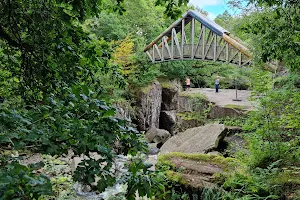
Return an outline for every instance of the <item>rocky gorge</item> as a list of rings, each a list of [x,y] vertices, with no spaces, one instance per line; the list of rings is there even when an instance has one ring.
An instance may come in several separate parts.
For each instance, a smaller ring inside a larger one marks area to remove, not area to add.
[[[233,101],[235,90],[223,90],[219,93],[215,93],[213,89],[207,88],[194,88],[184,91],[179,81],[176,80],[172,81],[157,81],[144,88],[142,88],[137,92],[136,109],[136,123],[139,131],[144,131],[147,139],[149,143],[156,143],[151,146],[161,147],[172,136],[173,136],[170,140],[181,135],[189,135],[185,132],[198,126],[200,130],[194,129],[197,133],[205,127],[208,127],[207,133],[200,137],[205,139],[205,135],[214,134],[214,129],[219,123],[218,119],[242,117],[246,116],[249,111],[253,110],[253,104],[248,99],[250,95],[250,91],[239,91],[239,97],[242,101]],[[223,127],[221,129],[231,133],[233,131],[228,131],[228,127]],[[208,123],[212,125],[207,126],[203,126]],[[219,134],[224,134],[222,130]],[[220,138],[223,140],[225,136]],[[236,127],[232,129],[237,129]]]
[[[242,131],[241,127],[223,125],[221,119],[228,118],[243,118],[250,111],[254,109],[253,104],[248,100],[250,96],[250,91],[237,91],[241,101],[233,101],[236,91],[228,89],[221,90],[220,93],[215,93],[214,89],[206,88],[192,88],[187,91],[184,90],[179,81],[175,80],[171,81],[167,81],[163,80],[154,82],[146,87],[142,88],[137,92],[136,109],[135,113],[137,128],[144,133],[150,149],[148,161],[159,168],[166,160],[172,167],[174,174],[179,169],[184,169],[180,175],[182,183],[189,183],[189,188],[202,188],[209,185],[214,185],[211,180],[215,173],[219,173],[225,171],[224,163],[218,163],[213,160],[226,160],[223,156],[227,157],[229,152],[234,152],[244,145],[243,140],[239,135]],[[196,155],[197,159],[194,159]]]

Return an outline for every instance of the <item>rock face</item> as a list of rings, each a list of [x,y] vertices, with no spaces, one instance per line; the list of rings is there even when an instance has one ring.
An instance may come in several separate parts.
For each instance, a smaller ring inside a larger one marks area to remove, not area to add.
[[[212,119],[227,117],[237,117],[244,116],[247,114],[242,110],[240,109],[230,108],[214,105],[211,109],[209,113],[209,117]]]
[[[177,132],[182,132],[190,128],[192,128],[202,126],[204,125],[204,121],[200,119],[194,118],[186,118],[177,114],[176,127],[175,125],[174,132],[179,133]]]
[[[163,81],[161,82],[162,88],[162,102],[161,108],[163,111],[167,111],[176,110],[178,105],[179,92],[183,91],[180,80],[174,80],[172,81]]]
[[[215,186],[214,182],[213,184],[214,179],[213,175],[217,173],[219,173],[223,172],[223,171],[222,167],[218,166],[218,165],[207,162],[191,160],[187,159],[177,158],[172,158],[171,161],[176,167],[178,170],[179,168],[183,169],[182,176],[183,181],[190,187],[193,188],[202,189],[207,188],[211,188]]]
[[[220,124],[209,124],[211,125],[207,125],[200,127],[192,128],[178,134],[172,137],[166,142],[163,145],[160,149],[161,153],[177,152],[190,153],[206,153],[213,150],[217,148],[219,144],[219,141],[223,139],[225,137],[226,133],[224,125]]]
[[[169,178],[171,180],[179,184],[182,191],[190,193],[192,190],[192,194],[200,194],[206,188],[212,188],[216,187],[217,180],[215,174],[221,174],[227,171],[234,170],[236,166],[235,162],[231,159],[227,159],[222,156],[203,154],[187,154],[175,152],[173,153],[166,154],[159,156],[158,162],[158,166],[163,168],[165,166],[172,166],[170,170],[166,174]],[[218,199],[213,197],[207,199]]]
[[[191,112],[195,110],[195,108],[193,108],[193,103],[195,102],[191,99],[187,97],[189,96],[179,96],[178,100],[177,111],[180,112]]]
[[[162,88],[159,82],[154,82],[146,88],[143,88],[139,93],[138,91],[137,108],[137,119],[138,129],[142,131],[148,130],[153,127],[158,128],[159,126],[159,117],[161,109],[162,93]]]
[[[153,142],[158,144],[162,143],[162,144],[166,142],[171,136],[171,134],[166,130],[154,128],[152,128],[148,130],[145,136],[148,141],[149,142]]]
[[[178,99],[178,89],[173,87],[169,87],[171,88],[163,88],[162,91],[162,100],[161,109],[165,111],[175,110],[177,109]]]

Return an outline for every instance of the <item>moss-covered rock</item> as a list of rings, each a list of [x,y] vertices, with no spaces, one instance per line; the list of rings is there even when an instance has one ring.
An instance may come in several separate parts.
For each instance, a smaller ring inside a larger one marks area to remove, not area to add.
[[[197,189],[197,190],[201,191],[206,187],[213,188],[216,186],[215,184],[221,176],[219,174],[226,173],[238,165],[238,161],[232,158],[225,158],[221,156],[204,154],[187,154],[174,152],[168,154],[160,155],[158,159],[157,168],[165,171],[168,178],[173,182],[179,183],[185,188],[189,188],[193,190]]]

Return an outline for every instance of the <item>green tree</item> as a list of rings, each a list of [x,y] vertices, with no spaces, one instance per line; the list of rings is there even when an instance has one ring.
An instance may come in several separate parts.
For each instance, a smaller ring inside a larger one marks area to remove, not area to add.
[[[250,0],[245,2],[247,2],[249,6],[255,6],[256,9],[252,9],[252,12],[248,13],[242,18],[247,19],[242,27],[243,31],[251,33],[253,36],[253,42],[256,58],[262,62],[279,61],[283,63],[292,70],[299,70],[300,59],[299,44],[300,36],[299,27],[300,19],[299,15],[300,9],[300,5],[298,1],[270,0]],[[232,1],[237,5],[242,5],[241,1]]]
[[[29,150],[54,155],[61,155],[71,148],[76,155],[84,154],[89,158],[81,162],[73,177],[75,180],[91,186],[97,176],[102,180],[97,182],[96,190],[101,191],[117,182],[122,183],[128,182],[130,190],[127,195],[128,200],[134,198],[135,192],[138,189],[142,195],[153,196],[159,189],[151,186],[153,179],[153,173],[148,171],[149,166],[144,164],[139,158],[129,161],[129,171],[123,179],[117,180],[111,172],[112,162],[117,154],[134,155],[145,152],[146,148],[145,144],[135,129],[128,126],[125,121],[115,118],[115,110],[109,102],[110,98],[103,90],[103,74],[111,74],[113,84],[122,84],[123,78],[118,66],[111,64],[110,60],[113,50],[110,44],[101,37],[90,37],[89,29],[82,25],[84,21],[97,16],[104,10],[109,11],[116,11],[120,14],[124,14],[127,1],[121,0],[116,0],[108,7],[100,0],[75,0],[71,1],[63,0],[26,0],[22,1],[4,0],[0,2],[0,30],[1,86],[7,86],[10,79],[13,83],[8,90],[1,89],[1,94],[7,95],[14,88],[16,92],[14,96],[18,98],[17,94],[27,101],[25,105],[21,103],[13,106],[8,102],[0,105],[0,149]],[[34,168],[22,166],[12,161],[20,159],[1,154],[0,161],[0,197],[6,199],[18,198],[23,199],[37,199],[41,194],[51,194],[50,182],[47,177],[38,175],[33,172]],[[185,4],[187,0],[178,2],[172,1],[156,1],[157,5],[167,6],[165,12],[173,18],[178,16],[178,6]],[[147,24],[143,20],[132,29],[138,36],[140,28]],[[89,152],[95,152],[103,156],[98,161],[90,156]],[[121,33],[117,32],[112,38]],[[146,6],[146,1],[142,2]]]

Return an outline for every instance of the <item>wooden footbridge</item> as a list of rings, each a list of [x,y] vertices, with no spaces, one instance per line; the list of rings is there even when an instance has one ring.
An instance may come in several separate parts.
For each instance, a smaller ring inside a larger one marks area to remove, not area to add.
[[[153,63],[175,60],[203,60],[218,61],[230,63],[240,66],[245,66],[250,64],[251,59],[251,55],[248,49],[236,40],[229,36],[230,33],[214,22],[209,20],[205,16],[198,12],[190,10],[184,14],[183,17],[175,22],[170,26],[147,46],[144,50],[147,54]]]

